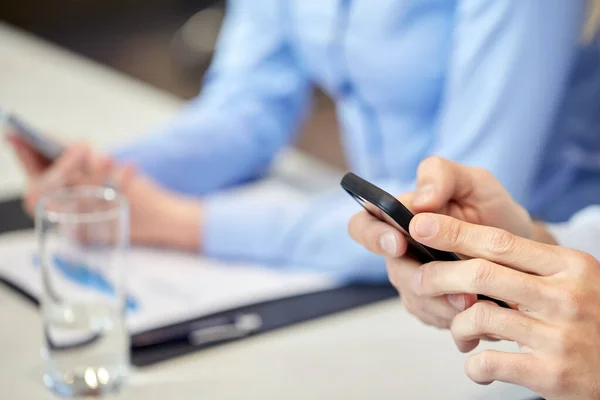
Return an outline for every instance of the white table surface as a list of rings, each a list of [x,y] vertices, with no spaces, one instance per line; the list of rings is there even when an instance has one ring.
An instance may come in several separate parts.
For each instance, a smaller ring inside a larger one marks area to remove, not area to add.
[[[406,312],[398,300],[391,300],[179,358],[143,369],[134,369],[129,387],[117,398],[122,399],[492,399],[521,399],[531,397],[530,393],[522,389],[502,384],[481,387],[470,382],[463,372],[465,356],[456,350],[448,333],[423,326]],[[169,117],[180,104],[179,99],[60,49],[0,22],[0,106],[14,109],[36,125],[48,131],[59,133],[67,140],[84,139],[103,148],[134,137]],[[41,364],[39,353],[41,338],[40,320],[36,308],[12,292],[0,287],[0,399],[53,399],[40,382]],[[24,180],[13,157],[3,143],[0,147],[0,198],[18,194],[24,186]],[[306,159],[293,153],[286,156],[281,170],[293,173],[301,162],[306,168]],[[486,346],[514,351],[516,346],[505,343]]]

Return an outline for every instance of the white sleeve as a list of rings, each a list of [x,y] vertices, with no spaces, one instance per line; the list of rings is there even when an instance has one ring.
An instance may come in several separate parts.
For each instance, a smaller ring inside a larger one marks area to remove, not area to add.
[[[594,205],[586,208],[580,211],[571,218],[568,222],[557,224],[549,224],[548,229],[560,245],[566,247],[586,252],[600,260],[600,205]]]

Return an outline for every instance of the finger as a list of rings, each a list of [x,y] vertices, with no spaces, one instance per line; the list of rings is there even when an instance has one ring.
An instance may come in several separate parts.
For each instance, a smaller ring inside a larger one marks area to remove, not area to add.
[[[461,352],[468,352],[474,349],[473,342],[487,336],[499,339],[512,341],[536,349],[546,335],[545,326],[540,322],[529,317],[518,311],[502,308],[491,302],[479,302],[457,315],[452,321],[451,330],[454,341]]]
[[[407,306],[407,311],[410,313],[426,325],[432,326],[436,327],[440,329],[448,329],[452,321],[444,318],[437,317],[423,310],[419,309],[415,310],[410,310]]]
[[[500,229],[472,224],[450,217],[442,215],[425,213],[415,216],[412,220],[410,226],[410,234],[418,242],[437,249],[460,253],[471,257],[487,259],[526,272],[541,275],[551,275],[561,270],[565,264],[561,262],[562,257],[556,246],[550,246],[522,238]]]
[[[414,279],[415,274],[419,272],[420,266],[416,261],[406,258],[398,259],[387,259],[386,264],[389,280],[400,293],[402,298],[410,299],[410,304],[419,304],[419,309],[432,316],[439,319],[443,319],[449,322],[453,318],[459,313],[474,304],[477,300],[475,295],[470,295],[458,294],[450,296],[418,296],[415,292],[411,285]]]
[[[38,183],[45,188],[53,188],[71,185],[77,183],[81,178],[83,169],[85,165],[89,152],[88,147],[81,145],[74,145],[49,168],[47,172],[40,176],[41,182]]]
[[[349,223],[348,229],[351,237],[370,251],[374,253],[391,257],[399,257],[405,253],[407,246],[406,241],[402,233],[388,224],[379,220],[366,211],[361,211],[353,216]]]
[[[113,187],[124,193],[127,193],[133,181],[137,174],[136,167],[132,164],[125,164],[121,166],[114,169],[112,174],[110,178],[110,181]]]
[[[494,299],[502,300],[510,304],[516,304],[533,310],[543,308],[547,304],[546,293],[546,285],[540,277],[519,272],[482,259],[469,259],[471,260],[448,262],[433,262],[422,266],[413,281],[414,289],[421,296],[438,296],[446,294],[468,293],[486,295]]]
[[[545,379],[544,366],[534,355],[522,353],[509,353],[492,350],[487,350],[469,357],[466,362],[465,367],[465,371],[469,378],[475,382],[481,384],[489,384],[495,381],[500,381],[514,384],[535,390],[536,387],[540,387],[540,380]]]
[[[408,209],[412,212],[414,213],[415,211],[412,205],[414,194],[414,192],[407,192],[399,196],[397,196],[397,199]]]
[[[472,168],[468,167],[440,157],[434,156],[426,159],[421,162],[417,171],[417,188],[411,205],[418,211],[432,211],[437,210],[453,199],[459,199],[465,197],[474,190],[474,182],[472,176]]]
[[[442,296],[458,311],[463,311],[467,309],[473,305],[478,301],[477,295],[473,294],[451,294]]]
[[[459,310],[449,303],[447,296],[440,296],[436,297],[418,298],[423,302],[422,309],[429,314],[442,319],[448,322],[444,328],[449,328],[452,321],[462,310]]]
[[[93,155],[92,153],[87,161],[89,166],[87,167],[89,176],[88,179],[88,184],[100,186],[104,185],[108,180],[113,168],[113,161],[108,157],[104,155]]]

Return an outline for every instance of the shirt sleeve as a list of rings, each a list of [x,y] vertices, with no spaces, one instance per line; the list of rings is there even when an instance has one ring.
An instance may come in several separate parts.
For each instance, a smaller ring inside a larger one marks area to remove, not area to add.
[[[455,34],[446,87],[431,153],[469,164],[487,167],[500,179],[517,199],[524,201],[540,154],[572,64],[583,16],[584,0],[531,0],[525,1],[503,0],[460,0],[457,14]],[[361,208],[344,193],[321,198],[305,204],[279,204],[240,198],[208,200],[204,249],[208,255],[223,258],[252,260],[281,268],[313,268],[330,272],[341,280],[380,281],[387,279],[382,258],[368,252],[351,240],[347,233],[348,219]],[[391,193],[401,193],[412,188],[413,183],[375,182]]]
[[[487,168],[495,175],[519,202],[526,204],[528,195],[540,157],[550,133],[550,129],[573,64],[584,16],[586,0],[528,0],[524,1],[504,0],[459,0],[447,82],[431,153],[455,160],[465,164]]]
[[[200,195],[254,178],[265,171],[276,152],[292,140],[300,119],[307,111],[310,92],[309,79],[294,58],[288,41],[285,2],[268,0],[229,0],[226,16],[217,44],[215,57],[207,73],[201,94],[185,106],[170,122],[136,142],[116,151],[117,159],[134,163],[143,172],[170,189],[191,195]]]
[[[586,252],[600,260],[600,206],[595,205],[585,208],[574,215],[568,222],[557,224],[549,224],[548,229],[560,245],[566,247]]]
[[[267,201],[249,196],[219,196],[206,198],[206,219],[204,223],[204,236],[203,249],[207,256],[234,261],[250,261],[282,270],[310,270],[328,273],[334,278],[344,282],[381,283],[387,281],[387,273],[383,258],[368,251],[350,238],[347,227],[350,217],[363,208],[340,188],[311,200],[283,203],[279,201]],[[391,181],[379,181],[374,183],[390,193],[400,193],[409,189]]]

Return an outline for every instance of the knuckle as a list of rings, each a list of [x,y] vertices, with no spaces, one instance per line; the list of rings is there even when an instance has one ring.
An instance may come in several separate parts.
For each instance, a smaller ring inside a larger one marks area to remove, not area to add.
[[[487,169],[479,167],[474,167],[473,169],[473,173],[475,177],[479,180],[485,181],[496,180],[495,176]]]
[[[435,326],[440,329],[446,330],[450,328],[451,322],[447,319],[440,317],[435,319]]]
[[[508,232],[503,230],[494,230],[487,242],[488,244],[488,251],[498,256],[503,256],[509,254],[514,251],[516,238]]]
[[[577,276],[576,277],[583,281],[587,280],[591,271],[595,271],[599,268],[600,262],[593,256],[587,253],[575,250],[571,250],[571,258],[573,258],[577,261],[573,262]]]
[[[423,173],[424,171],[432,169],[443,168],[444,164],[446,161],[442,157],[436,156],[432,156],[425,158],[420,164],[417,170],[417,174],[419,175]]]
[[[450,245],[455,246],[459,244],[462,238],[462,231],[461,224],[451,221],[446,227],[444,234],[445,238]]]
[[[438,285],[438,262],[431,262],[433,263],[426,264],[421,267],[421,284],[422,290],[429,291],[435,291]]]
[[[555,396],[560,396],[565,393],[569,393],[573,389],[574,379],[572,372],[572,368],[569,367],[569,365],[563,362],[557,362],[550,369],[550,375],[548,381],[548,391],[552,393]]]
[[[481,302],[473,305],[471,309],[473,321],[473,323],[478,332],[485,333],[487,330],[490,324],[492,316],[491,308],[488,304]]]
[[[574,284],[563,289],[559,295],[559,301],[562,305],[563,313],[569,318],[573,320],[584,319],[587,315],[589,310],[590,304],[594,304],[594,299],[584,290],[577,284]]]
[[[474,272],[472,276],[472,287],[475,289],[481,289],[486,288],[493,284],[495,272],[493,265],[489,262],[485,260],[479,259],[475,259],[470,261],[474,264]]]

